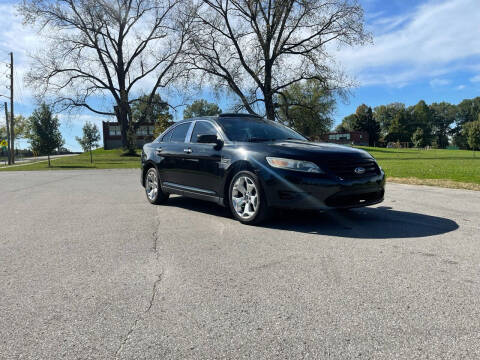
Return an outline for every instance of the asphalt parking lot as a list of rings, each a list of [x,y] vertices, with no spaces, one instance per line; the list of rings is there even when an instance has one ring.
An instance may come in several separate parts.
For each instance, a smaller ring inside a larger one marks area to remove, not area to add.
[[[480,359],[480,192],[405,185],[389,184],[385,202],[374,207],[344,212],[311,213],[285,212],[261,227],[244,226],[230,218],[226,211],[216,205],[174,196],[167,206],[151,206],[146,200],[139,182],[138,170],[0,172],[0,359],[212,359],[216,358],[287,359],[414,359]]]

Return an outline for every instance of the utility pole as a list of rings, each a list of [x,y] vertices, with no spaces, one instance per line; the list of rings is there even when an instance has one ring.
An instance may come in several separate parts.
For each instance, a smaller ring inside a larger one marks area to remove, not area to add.
[[[9,125],[8,110],[8,106],[7,102],[4,102],[5,114],[6,123],[7,137],[7,143],[8,141],[7,147],[7,151],[8,165],[11,165],[11,161],[10,142],[10,134]]]
[[[10,61],[11,59],[10,68],[10,109],[11,119],[10,123],[11,135],[10,137],[11,141],[11,161],[13,165],[15,162],[15,150],[14,146],[15,132],[14,108],[14,63],[13,52],[11,52],[10,55]]]

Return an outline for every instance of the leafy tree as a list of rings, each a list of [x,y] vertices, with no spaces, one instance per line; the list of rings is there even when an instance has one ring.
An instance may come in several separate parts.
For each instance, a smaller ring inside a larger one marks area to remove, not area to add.
[[[100,139],[100,133],[98,127],[94,124],[87,121],[83,127],[83,134],[82,138],[76,137],[77,142],[80,144],[84,152],[89,151],[91,163],[93,163],[92,149],[98,146],[98,143]]]
[[[28,132],[28,119],[26,118],[22,115],[17,115],[14,120],[15,124],[15,140],[25,138]],[[6,138],[7,133],[6,128],[6,124],[1,126],[0,127],[0,137],[4,137]],[[7,115],[10,116],[10,114]]]
[[[410,119],[410,113],[405,109],[396,113],[387,131],[387,135],[385,137],[385,142],[410,142],[411,138],[410,132],[408,130]]]
[[[456,112],[455,127],[451,131],[455,145],[463,149],[468,149],[468,141],[466,133],[464,126],[469,123],[476,121],[480,113],[480,96],[472,99],[466,99],[459,103],[456,107]]]
[[[366,132],[369,137],[369,146],[374,146],[378,141],[380,137],[380,125],[373,116],[373,112],[371,108],[364,104],[362,104],[357,108],[356,113],[348,116],[344,118],[341,124],[337,126],[336,130],[341,132],[348,131],[359,131]]]
[[[28,137],[33,151],[42,154],[48,155],[48,166],[51,167],[50,156],[54,150],[60,147],[64,144],[64,141],[59,130],[59,121],[57,117],[54,117],[49,106],[44,103],[34,111],[29,119],[29,130]]]
[[[456,128],[455,127],[455,132],[452,137],[452,141],[453,145],[461,149],[468,149],[468,143],[466,135],[464,130],[461,132],[456,132]]]
[[[395,117],[398,113],[406,110],[405,104],[399,103],[390,103],[392,104],[378,106],[374,108],[373,115],[375,119],[380,126],[380,136],[384,138],[387,137],[389,129]]]
[[[421,148],[425,147],[426,143],[425,139],[425,135],[423,129],[419,128],[417,128],[415,132],[413,134],[411,140],[415,147],[417,148]]]
[[[464,99],[461,103],[457,105],[456,122],[460,127],[464,124],[477,121],[480,111],[480,97],[477,97],[473,99]]]
[[[355,114],[356,120],[353,126],[354,130],[361,131],[368,133],[369,137],[369,146],[374,146],[376,142],[378,142],[380,135],[380,126],[378,122],[374,119],[372,109],[366,105],[362,103],[357,109]]]
[[[339,124],[335,127],[334,132],[338,133],[342,133],[349,132],[350,130],[346,128],[343,122]]]
[[[409,132],[411,132],[412,136],[415,131],[419,128],[423,130],[424,146],[431,145],[432,137],[432,131],[433,115],[431,110],[425,102],[422,100],[413,107],[408,109],[411,111],[411,121],[408,127]]]
[[[450,126],[454,123],[456,116],[456,110],[455,106],[445,102],[440,103],[435,103],[431,104],[430,108],[433,114],[432,118],[433,132],[434,139],[437,147],[442,148],[446,148],[449,143],[448,135],[451,130]]]
[[[475,150],[479,150],[480,148],[480,114],[479,116],[479,120],[465,124],[466,135],[469,147],[473,150],[475,155]]]
[[[155,94],[151,106],[148,106],[148,95],[141,96],[137,102],[136,101],[132,107],[132,117],[135,122],[142,121],[146,123],[154,123],[154,129],[153,136],[156,137],[173,124],[173,117],[169,110],[170,110],[168,103],[162,100],[161,96],[159,94]]]
[[[193,117],[212,116],[218,115],[222,113],[221,109],[216,105],[218,104],[210,103],[203,99],[199,99],[201,100],[196,100],[191,104],[186,107],[183,113],[184,119],[193,118]]]
[[[357,118],[356,119],[356,114],[352,114],[345,117],[344,118],[341,123],[341,124],[338,125],[335,130],[337,132],[349,132],[354,130],[354,128]]]
[[[157,137],[173,124],[173,122],[171,119],[171,115],[169,114],[167,115],[163,114],[165,115],[160,115],[158,120],[155,122],[153,134],[155,138]]]
[[[152,100],[150,106],[148,103],[149,99],[149,95],[140,96],[138,100],[132,105],[132,118],[135,123],[141,121],[145,123],[150,123],[154,124],[163,115],[167,115],[171,120],[172,116],[169,111],[169,107],[168,103],[163,100],[159,94],[155,94]]]
[[[302,83],[295,83],[286,89],[280,98],[279,107],[280,105],[279,117],[280,121],[298,131],[308,137],[314,138],[318,138],[329,131],[333,123],[332,114],[336,103],[332,93],[324,88],[323,84],[317,81],[311,80]]]
[[[186,61],[191,67],[199,71],[219,88],[228,87],[241,101],[245,110],[252,114],[265,111],[267,118],[274,120],[276,116],[276,100],[290,85],[314,78],[336,89],[343,89],[351,84],[333,65],[331,49],[340,44],[349,45],[362,44],[371,39],[364,26],[363,8],[354,0],[307,0],[301,1],[293,0],[271,1],[249,0],[200,0],[196,15],[197,19]]]

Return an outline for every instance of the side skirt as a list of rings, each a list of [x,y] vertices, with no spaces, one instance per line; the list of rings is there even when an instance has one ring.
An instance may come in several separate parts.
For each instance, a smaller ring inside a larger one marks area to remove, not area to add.
[[[162,190],[169,193],[180,195],[201,200],[213,202],[218,204],[224,206],[223,198],[216,195],[215,192],[208,190],[192,187],[177,184],[168,182],[164,182],[162,185]]]

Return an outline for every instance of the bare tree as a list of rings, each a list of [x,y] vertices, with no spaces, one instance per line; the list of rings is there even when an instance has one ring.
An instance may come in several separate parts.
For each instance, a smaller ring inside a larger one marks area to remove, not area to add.
[[[338,69],[329,51],[336,45],[345,44],[349,45],[360,44],[370,40],[370,36],[365,30],[363,24],[363,10],[355,0],[199,0],[197,12],[195,33],[188,51],[188,61],[192,69],[199,70],[218,86],[226,86],[239,97],[244,108],[250,113],[256,113],[259,105],[264,104],[266,116],[271,119],[275,119],[275,98],[282,95],[283,91],[293,84],[307,80],[319,81],[328,89],[342,89],[351,84]]]
[[[125,147],[127,143],[127,131],[132,123],[131,104],[140,100],[138,95],[147,93],[147,106],[151,106],[155,94],[160,88],[168,86],[179,74],[179,56],[188,38],[190,24],[184,0],[23,0],[20,10],[25,22],[37,25],[48,46],[34,57],[32,68],[27,78],[30,85],[37,89],[42,97],[51,97],[54,103],[64,110],[81,107],[102,115],[115,115],[121,125],[122,142]],[[136,127],[143,121],[139,121],[132,126]],[[109,99],[102,102],[102,98]]]

